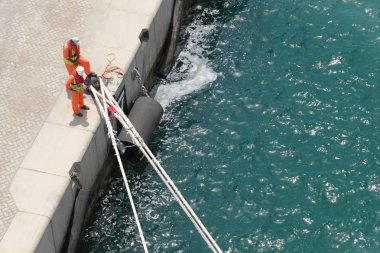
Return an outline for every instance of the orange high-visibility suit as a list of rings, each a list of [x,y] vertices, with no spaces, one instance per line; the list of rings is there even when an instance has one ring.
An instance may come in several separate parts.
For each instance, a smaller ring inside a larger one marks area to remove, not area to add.
[[[80,110],[79,109],[84,106],[83,91],[84,78],[77,73],[75,69],[69,77],[66,82],[66,89],[72,91],[72,97],[71,95],[72,104],[72,108],[75,114],[79,114]]]
[[[88,60],[80,54],[80,46],[72,42],[72,40],[69,40],[63,47],[63,52],[64,62],[69,74],[69,75],[75,70],[77,66],[83,66],[85,70],[87,76],[90,72],[90,64]]]

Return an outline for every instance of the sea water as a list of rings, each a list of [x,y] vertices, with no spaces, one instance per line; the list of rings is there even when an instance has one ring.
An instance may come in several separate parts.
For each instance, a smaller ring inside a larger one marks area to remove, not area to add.
[[[229,252],[380,252],[380,72],[380,2],[372,0],[200,0],[190,12],[182,33],[175,65],[167,80],[162,80],[152,95],[163,105],[165,113],[152,141],[149,145],[167,172],[223,250]],[[140,220],[150,252],[211,252],[153,169],[144,161],[137,167],[126,167]],[[79,252],[139,252],[143,251],[125,188],[117,167],[108,181],[89,223],[83,232]]]

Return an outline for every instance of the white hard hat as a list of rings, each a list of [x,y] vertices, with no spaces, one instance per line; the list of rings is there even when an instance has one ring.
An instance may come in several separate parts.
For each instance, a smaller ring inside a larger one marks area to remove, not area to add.
[[[82,66],[78,66],[76,69],[76,72],[79,74],[77,75],[83,76],[84,74],[84,68]]]
[[[80,45],[80,41],[78,37],[73,37],[71,40],[74,44],[79,45]]]

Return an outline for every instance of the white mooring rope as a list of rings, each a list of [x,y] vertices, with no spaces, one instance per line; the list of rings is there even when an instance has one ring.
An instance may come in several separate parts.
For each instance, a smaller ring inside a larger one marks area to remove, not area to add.
[[[98,107],[102,114],[107,126],[108,132],[108,134],[111,140],[113,148],[114,148],[119,166],[124,182],[130,201],[130,202],[136,222],[140,236],[144,250],[145,253],[148,253],[148,251],[146,243],[142,229],[139,220],[135,206],[132,196],[128,181],[126,176],[117,146],[116,139],[115,141],[115,136],[108,114],[105,96],[104,93],[104,89],[102,85],[101,90],[102,94],[101,95],[103,102],[103,107],[101,104],[98,97],[94,95],[94,97]],[[94,94],[95,89],[91,86],[90,87],[91,89]]]
[[[104,92],[106,96],[99,94],[91,85],[91,90],[97,99],[100,97],[103,101],[104,104],[106,102],[110,105],[116,110],[113,114],[120,122],[127,131],[131,137],[134,143],[140,150],[147,159],[152,166],[168,188],[174,197],[196,228],[202,237],[213,252],[221,253],[222,251],[218,245],[204,226],[198,217],[184,198],[178,189],[152,153],[138,133],[122,110],[119,106],[117,102],[109,91],[105,86],[102,80],[100,78],[100,85],[103,93]]]

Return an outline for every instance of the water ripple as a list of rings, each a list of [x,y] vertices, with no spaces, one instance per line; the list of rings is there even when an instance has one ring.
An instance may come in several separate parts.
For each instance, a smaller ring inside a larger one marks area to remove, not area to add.
[[[375,1],[352,0],[304,1],[262,1],[241,0],[237,1],[200,1],[190,14],[193,20],[184,31],[178,59],[169,78],[170,83],[156,94],[165,107],[165,115],[150,145],[173,180],[225,252],[376,252],[380,250],[380,178],[378,170],[380,163],[380,136],[379,132],[380,112],[378,53],[380,49],[379,3]],[[145,164],[139,169],[127,168],[141,221],[151,252],[208,252],[207,247],[173,199],[151,167]],[[81,252],[141,252],[142,248],[120,175],[116,174],[109,180],[89,225],[83,233]]]

